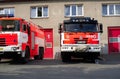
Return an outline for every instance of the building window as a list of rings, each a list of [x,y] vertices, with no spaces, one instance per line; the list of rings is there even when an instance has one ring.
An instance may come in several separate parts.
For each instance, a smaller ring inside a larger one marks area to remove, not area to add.
[[[83,16],[83,6],[81,5],[65,5],[65,16],[68,17],[81,16]]]
[[[0,14],[6,14],[14,16],[15,9],[13,8],[0,8]]]
[[[103,4],[102,7],[102,15],[105,16],[120,16],[120,4]]]
[[[43,18],[48,17],[48,7],[46,6],[42,6],[44,7],[31,7],[31,18]]]

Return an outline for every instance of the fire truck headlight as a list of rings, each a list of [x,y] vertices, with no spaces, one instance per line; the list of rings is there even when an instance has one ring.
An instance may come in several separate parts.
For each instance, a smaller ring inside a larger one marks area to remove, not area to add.
[[[64,49],[68,49],[68,47],[64,47]]]
[[[19,49],[19,47],[12,47],[12,51],[13,49],[14,51]]]
[[[61,48],[63,49],[68,49],[68,47],[66,46],[64,47]]]

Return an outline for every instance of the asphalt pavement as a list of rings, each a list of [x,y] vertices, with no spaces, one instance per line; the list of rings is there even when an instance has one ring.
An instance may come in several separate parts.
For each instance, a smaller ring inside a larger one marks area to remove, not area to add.
[[[61,62],[61,60],[37,60],[31,61],[28,63],[23,65],[16,63],[12,61],[2,61],[0,64],[0,79],[120,79],[120,56],[119,54],[117,55],[106,55],[102,56],[104,60],[99,62],[99,64],[95,64],[90,62],[87,62],[79,60],[73,60],[72,62],[66,63]]]

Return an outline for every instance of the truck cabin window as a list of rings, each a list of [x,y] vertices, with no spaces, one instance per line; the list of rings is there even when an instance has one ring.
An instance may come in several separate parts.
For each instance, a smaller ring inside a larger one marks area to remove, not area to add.
[[[19,31],[20,29],[20,25],[18,20],[0,20],[0,30],[3,31]]]
[[[64,31],[67,32],[98,32],[97,28],[97,24],[80,24],[76,23],[78,24],[64,24]]]

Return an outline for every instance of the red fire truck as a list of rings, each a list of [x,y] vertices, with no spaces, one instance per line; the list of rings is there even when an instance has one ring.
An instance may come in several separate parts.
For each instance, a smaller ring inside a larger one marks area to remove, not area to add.
[[[99,58],[101,50],[100,39],[100,33],[104,32],[103,31],[102,28],[102,24],[98,23],[98,21],[90,18],[91,17],[73,17],[68,20],[64,20],[64,22],[62,23],[60,23],[59,29],[60,37],[61,42],[60,40],[61,57],[63,62],[67,62],[71,60],[71,58],[76,57],[94,61],[95,63],[95,60]]]
[[[30,22],[28,22],[21,18],[12,17],[6,16],[8,17],[2,15],[2,17],[0,17],[0,61],[3,58],[12,58],[16,60],[19,60],[20,63],[26,63],[32,58],[37,59],[41,59],[42,61],[43,57],[45,44],[45,40],[43,28],[34,24]]]

